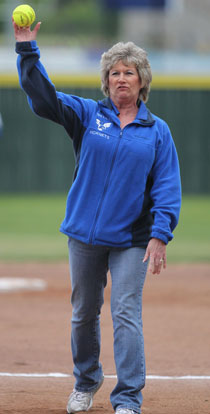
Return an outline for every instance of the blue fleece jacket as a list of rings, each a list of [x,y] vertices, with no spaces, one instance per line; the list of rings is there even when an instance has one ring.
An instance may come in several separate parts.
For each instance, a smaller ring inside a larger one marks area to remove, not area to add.
[[[139,109],[135,120],[121,130],[118,110],[109,98],[97,102],[92,100],[57,92],[39,59],[40,53],[35,40],[31,42],[17,42],[15,51],[19,54],[17,63],[21,86],[27,94],[30,106],[37,115],[44,117],[62,125],[73,141],[76,163],[74,179],[67,198],[66,214],[60,230],[67,235],[85,243],[121,247],[140,246],[145,247],[151,237],[160,239],[167,244],[173,237],[172,233],[178,222],[181,200],[181,190],[179,166],[176,149],[169,129],[166,123],[155,115],[151,114],[143,102],[140,103]]]

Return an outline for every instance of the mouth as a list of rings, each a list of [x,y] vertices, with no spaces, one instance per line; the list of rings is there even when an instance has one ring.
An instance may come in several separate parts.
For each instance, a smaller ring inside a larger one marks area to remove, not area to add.
[[[127,90],[129,88],[126,86],[118,86],[118,89],[123,90]]]

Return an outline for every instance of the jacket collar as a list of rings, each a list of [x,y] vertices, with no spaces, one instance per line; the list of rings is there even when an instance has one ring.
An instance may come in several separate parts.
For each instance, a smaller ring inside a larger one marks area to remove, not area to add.
[[[155,120],[151,113],[146,106],[143,101],[140,101],[139,109],[137,114],[136,121],[138,120],[138,123],[143,126],[150,126],[154,125],[155,121]],[[119,112],[112,100],[110,98],[106,98],[100,101],[99,100],[99,104],[108,109],[112,111],[114,111],[117,116],[119,115]]]

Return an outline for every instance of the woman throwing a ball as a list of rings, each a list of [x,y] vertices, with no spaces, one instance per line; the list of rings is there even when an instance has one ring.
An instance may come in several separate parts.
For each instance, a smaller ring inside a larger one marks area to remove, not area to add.
[[[31,108],[38,115],[51,120],[63,126],[73,143],[76,162],[74,179],[67,198],[66,215],[61,225],[61,231],[68,236],[69,256],[72,293],[72,308],[71,343],[74,366],[75,386],[67,404],[67,413],[87,411],[91,408],[94,395],[101,386],[104,378],[102,366],[99,359],[100,351],[100,313],[103,302],[103,295],[109,269],[112,281],[111,306],[114,335],[114,354],[117,377],[117,383],[111,394],[111,401],[115,414],[132,414],[141,412],[142,400],[142,390],[145,384],[145,368],[144,345],[142,326],[142,294],[147,269],[154,274],[159,274],[166,265],[166,251],[167,245],[173,237],[172,233],[178,222],[181,199],[180,176],[177,154],[168,125],[161,119],[150,112],[145,104],[148,98],[152,75],[146,52],[131,42],[116,44],[101,56],[101,85],[105,98],[97,102],[93,100],[58,92],[50,80],[45,69],[40,61],[40,53],[35,39],[41,24],[39,22],[31,32],[30,28],[21,29],[13,21],[18,57],[18,69],[21,85],[28,97]]]

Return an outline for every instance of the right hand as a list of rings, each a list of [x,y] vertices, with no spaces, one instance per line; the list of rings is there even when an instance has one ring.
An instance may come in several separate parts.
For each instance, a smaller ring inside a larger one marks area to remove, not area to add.
[[[13,19],[12,19],[14,31],[15,38],[17,42],[25,42],[29,41],[36,40],[37,34],[40,28],[41,22],[38,22],[32,31],[31,30],[29,26],[25,27],[20,27],[15,23]]]

